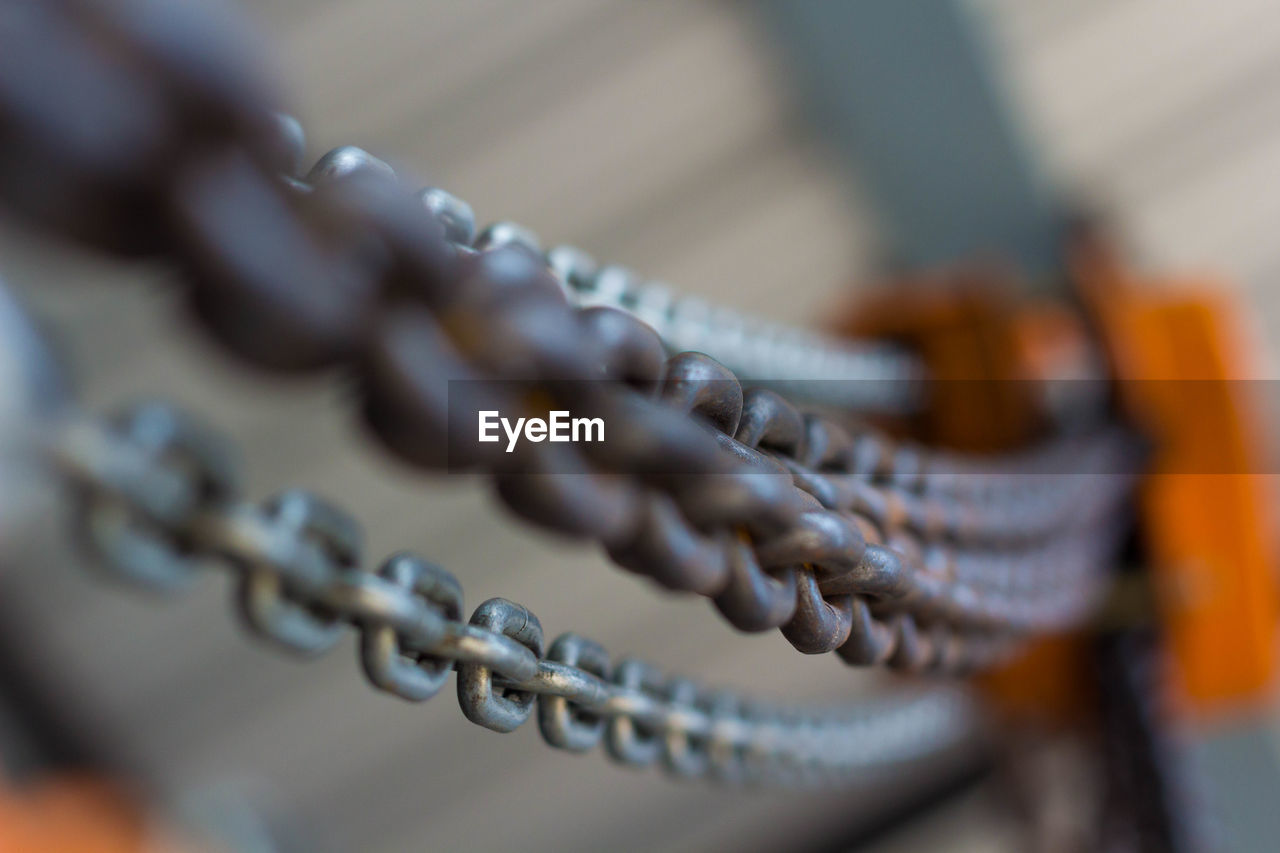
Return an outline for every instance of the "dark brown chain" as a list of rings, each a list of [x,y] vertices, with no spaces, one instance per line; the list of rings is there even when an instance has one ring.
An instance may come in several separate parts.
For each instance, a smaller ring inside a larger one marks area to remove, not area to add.
[[[985,664],[1015,636],[1077,624],[1092,611],[1123,525],[1120,505],[1131,484],[1128,439],[1115,431],[1072,446],[1071,476],[1038,477],[1034,457],[972,478],[973,462],[901,451],[874,437],[854,437],[827,420],[801,413],[775,393],[744,389],[733,374],[703,354],[683,353],[669,359],[651,328],[611,308],[573,308],[543,258],[517,245],[457,247],[424,201],[377,167],[345,169],[331,160],[299,179],[300,141],[246,56],[249,34],[198,5],[96,0],[0,1],[0,199],[47,227],[93,247],[128,256],[165,256],[180,268],[187,302],[202,325],[230,350],[261,369],[301,373],[342,366],[354,373],[364,421],[389,450],[417,467],[487,472],[504,502],[525,519],[567,535],[598,540],[616,563],[670,588],[705,594],[738,629],[756,631],[777,627],[803,653],[837,651],[850,663],[957,670]],[[594,445],[528,444],[519,453],[457,439],[474,431],[476,408],[526,415],[550,407],[601,416],[611,425],[611,441]],[[468,405],[451,404],[451,389],[467,388]]]

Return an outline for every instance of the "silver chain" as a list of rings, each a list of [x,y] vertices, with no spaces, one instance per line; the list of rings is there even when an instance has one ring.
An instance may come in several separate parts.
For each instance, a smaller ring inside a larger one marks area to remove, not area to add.
[[[575,247],[560,245],[545,254],[550,265],[566,285],[572,301],[581,306],[601,305],[627,311],[653,327],[671,352],[697,351],[710,355],[749,383],[765,383],[788,398],[841,410],[898,414],[912,411],[919,407],[924,366],[905,352],[888,344],[848,343],[812,331],[773,323],[689,296],[676,295],[663,283],[648,281],[628,268],[614,265],[598,267],[590,256]]]
[[[558,245],[545,251],[535,231],[511,221],[494,222],[478,232],[472,205],[440,188],[431,187],[421,192],[424,203],[445,225],[447,239],[459,248],[480,250],[514,242],[542,255],[561,283],[569,302],[580,307],[603,306],[626,311],[655,329],[670,352],[705,352],[749,383],[765,384],[795,401],[847,411],[898,414],[916,411],[921,404],[924,365],[908,352],[890,344],[845,341],[810,330],[774,323],[696,297],[677,294],[671,287],[621,265],[601,264],[585,251],[570,245]],[[332,180],[359,169],[373,169],[394,177],[394,170],[386,163],[354,145],[334,149],[319,160],[303,180],[288,177],[300,187]],[[294,118],[282,117],[300,139],[303,131]]]
[[[360,526],[344,511],[305,491],[288,491],[260,505],[240,500],[230,454],[219,437],[167,405],[147,404],[113,420],[74,419],[48,434],[47,455],[75,490],[79,523],[97,558],[113,575],[149,589],[182,587],[205,564],[229,570],[236,577],[238,609],[249,630],[294,653],[318,654],[334,646],[347,626],[359,633],[359,659],[372,685],[410,701],[425,701],[442,689],[450,670],[456,670],[459,703],[468,720],[496,731],[511,732],[536,713],[542,737],[553,747],[584,753],[602,743],[612,760],[627,765],[660,764],[669,774],[735,784],[798,787],[876,781],[972,743],[979,730],[979,710],[970,695],[956,688],[930,688],[911,695],[829,707],[779,706],[704,687],[683,678],[664,677],[654,666],[631,658],[612,662],[601,645],[573,633],[563,634],[547,645],[539,618],[520,605],[497,597],[483,603],[463,622],[462,589],[451,573],[411,553],[396,553],[374,570],[362,561]]]

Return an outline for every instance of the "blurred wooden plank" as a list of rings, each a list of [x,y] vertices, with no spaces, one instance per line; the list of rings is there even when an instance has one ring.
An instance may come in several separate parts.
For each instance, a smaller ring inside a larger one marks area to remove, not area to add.
[[[1183,269],[1209,266],[1242,276],[1263,261],[1276,257],[1277,251],[1273,243],[1274,225],[1280,215],[1280,197],[1266,189],[1280,173],[1280,133],[1254,140],[1248,148],[1232,156],[1216,159],[1212,169],[1201,169],[1125,211],[1127,230],[1146,255],[1162,268]]]
[[[317,14],[297,16],[283,34],[288,71],[302,100],[303,114],[321,135],[346,133],[348,142],[392,137],[401,144],[414,138],[402,130],[458,97],[476,101],[496,93],[506,78],[497,74],[512,65],[564,53],[583,22],[625,18],[625,5],[599,0],[546,0],[533,9],[526,4],[500,0],[460,3],[407,3],[402,0],[377,0],[371,3],[335,3]]]
[[[1272,55],[1280,34],[1280,9],[1265,0],[1223,0],[1211,4],[1198,0],[1128,0],[1102,9],[1081,25],[1023,41],[1003,41],[1012,73],[1010,79],[1049,159],[1070,177],[1104,170],[1115,151],[1123,152],[1128,141],[1148,137],[1151,130],[1167,125],[1208,99],[1219,97],[1253,66]]]

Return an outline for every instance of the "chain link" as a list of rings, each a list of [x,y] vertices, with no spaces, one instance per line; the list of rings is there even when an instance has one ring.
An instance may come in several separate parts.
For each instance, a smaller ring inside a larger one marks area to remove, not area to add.
[[[901,414],[919,409],[924,366],[909,353],[890,344],[854,343],[825,336],[813,331],[771,323],[695,297],[678,295],[665,283],[648,280],[634,270],[618,265],[601,265],[584,250],[564,243],[543,252],[541,240],[533,230],[511,221],[494,222],[477,233],[472,205],[441,188],[429,187],[419,194],[425,206],[443,222],[446,239],[458,249],[481,251],[512,243],[542,256],[557,277],[569,302],[579,307],[606,307],[627,312],[655,330],[671,355],[687,351],[707,353],[746,381],[765,383],[793,399],[841,410]],[[306,181],[326,181],[367,167],[393,176],[391,166],[356,146],[343,146],[322,157],[307,175]],[[283,118],[301,149],[302,129],[291,117]]]
[[[238,608],[249,631],[295,654],[316,655],[334,646],[347,626],[359,632],[359,659],[370,683],[411,702],[428,700],[443,688],[449,672],[456,669],[458,701],[468,720],[497,732],[512,732],[537,712],[539,730],[548,745],[575,752],[588,752],[603,743],[613,761],[636,766],[659,764],[672,775],[735,784],[805,787],[844,782],[875,782],[972,743],[979,730],[979,710],[965,692],[943,688],[867,703],[812,708],[776,706],[658,674],[657,668],[632,658],[613,662],[599,644],[573,633],[563,634],[547,645],[539,618],[520,605],[500,598],[488,599],[463,622],[462,589],[451,573],[415,555],[399,552],[372,570],[362,559],[359,527],[344,511],[306,492],[288,491],[258,506],[240,500],[229,454],[205,428],[166,406],[150,403],[112,421],[77,420],[54,432],[47,452],[75,490],[83,536],[111,575],[148,589],[173,590],[207,564],[229,570],[238,586]]]
[[[535,524],[599,542],[616,563],[668,587],[706,595],[733,625],[748,632],[778,628],[803,653],[836,651],[849,662],[960,671],[989,664],[1029,633],[1062,629],[1086,619],[1108,582],[1108,563],[1126,529],[1123,508],[1137,460],[1130,439],[1116,429],[996,464],[904,449],[799,410],[771,390],[743,388],[734,372],[701,353],[669,354],[653,329],[623,311],[570,305],[565,291],[618,300],[664,327],[677,345],[688,311],[656,310],[660,299],[611,266],[589,275],[554,249],[549,259],[529,250],[536,238],[506,222],[475,233],[471,208],[440,190],[409,193],[386,165],[355,148],[336,149],[301,176],[302,130],[276,112],[270,86],[245,59],[246,34],[193,3],[164,10],[142,1],[56,0],[42,4],[0,0],[0,200],[62,234],[113,253],[168,257],[179,267],[193,314],[227,348],[260,368],[297,373],[342,365],[355,371],[364,421],[387,447],[412,465],[486,472],[506,505]],[[358,551],[345,526],[299,497],[242,517],[218,517],[220,542],[239,545],[245,618],[292,648],[323,649],[337,633],[336,621],[292,598],[330,584],[327,556]],[[161,430],[134,453],[175,495],[142,513],[112,497],[87,508],[89,522],[111,532],[108,559],[146,577],[179,579],[188,542],[172,542],[174,516],[195,503],[181,470],[209,470],[197,496],[224,488],[199,442]],[[531,444],[515,455],[450,439],[473,431],[477,409],[543,414],[548,403],[610,422],[612,441],[599,445]],[[255,562],[255,553],[301,536],[311,545],[284,567]],[[778,371],[795,368],[784,346],[765,359]],[[472,389],[465,406],[451,391]]]
[[[600,265],[583,250],[561,244],[545,252],[546,261],[565,285],[567,295],[576,306],[604,306],[627,311],[655,330],[672,354],[686,351],[705,352],[747,381],[765,384],[794,400],[849,411],[903,414],[920,408],[924,366],[908,353],[891,345],[842,341],[807,330],[771,323],[695,297],[678,295],[666,284],[648,280],[633,270],[617,265]],[[490,227],[489,231],[537,248],[536,238],[529,240],[530,231]]]

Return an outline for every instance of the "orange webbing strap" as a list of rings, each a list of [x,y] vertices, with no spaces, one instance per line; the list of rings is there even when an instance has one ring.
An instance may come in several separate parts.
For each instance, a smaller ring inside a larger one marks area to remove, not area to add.
[[[1120,399],[1128,414],[1155,442],[1153,473],[1142,482],[1140,513],[1157,608],[1170,645],[1182,702],[1193,716],[1205,717],[1265,701],[1275,673],[1275,631],[1278,613],[1277,560],[1280,556],[1272,512],[1274,499],[1258,383],[1249,380],[1251,361],[1237,308],[1221,289],[1204,282],[1137,281],[1100,246],[1083,246],[1075,260],[1082,291],[1095,313],[1119,383]]]

